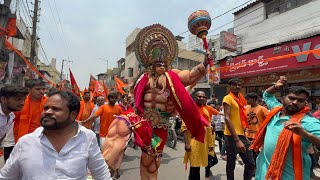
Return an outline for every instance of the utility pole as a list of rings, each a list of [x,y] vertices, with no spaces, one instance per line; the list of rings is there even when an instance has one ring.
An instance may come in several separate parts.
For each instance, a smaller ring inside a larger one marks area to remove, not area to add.
[[[74,62],[69,60],[63,59],[62,61],[62,65],[60,75],[60,80],[62,80],[63,73],[64,63],[65,62]]]
[[[31,64],[36,67],[37,66],[37,62],[35,58],[36,54],[36,50],[37,34],[37,28],[38,16],[39,4],[39,0],[35,0],[34,4],[33,19],[32,32],[31,39],[31,43],[30,60]]]
[[[10,9],[11,0],[4,0],[3,4],[0,4],[0,28],[1,26],[0,35],[1,33],[0,38],[0,50],[2,50],[4,45],[5,36],[6,32],[5,34],[5,29],[7,25],[9,17],[12,16]]]

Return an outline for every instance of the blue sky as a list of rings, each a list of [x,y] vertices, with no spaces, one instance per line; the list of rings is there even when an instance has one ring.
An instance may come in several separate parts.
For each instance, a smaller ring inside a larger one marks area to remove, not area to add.
[[[40,3],[41,10],[39,26],[38,30],[40,39],[46,55],[50,61],[53,57],[57,58],[57,68],[60,72],[62,59],[68,59],[74,61],[65,65],[64,73],[68,73],[68,67],[72,67],[71,68],[81,89],[88,86],[89,74],[95,75],[106,71],[107,63],[98,58],[109,59],[109,68],[116,67],[116,61],[125,56],[125,38],[137,27],[141,28],[155,23],[159,23],[170,29],[175,36],[187,30],[187,20],[189,15],[194,11],[201,9],[207,10],[213,18],[249,0],[163,0],[159,1],[143,0],[113,1],[107,0],[45,0]],[[232,12],[213,20],[211,30],[233,20]],[[233,26],[233,22],[229,25],[219,29],[211,34],[216,34]],[[47,63],[43,52],[39,52],[43,62]],[[187,38],[190,32],[182,34],[187,42]],[[34,7],[29,4],[30,9]]]

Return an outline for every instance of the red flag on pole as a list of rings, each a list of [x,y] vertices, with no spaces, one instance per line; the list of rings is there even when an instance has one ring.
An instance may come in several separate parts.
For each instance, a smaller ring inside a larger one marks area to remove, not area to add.
[[[116,88],[117,92],[121,93],[122,95],[125,94],[125,93],[122,88],[126,86],[127,85],[120,80],[120,79],[115,76],[114,79],[116,83]]]
[[[89,87],[89,91],[92,92],[94,92],[95,86],[95,84],[97,80],[91,75],[90,76]]]
[[[78,96],[82,101],[82,95],[78,85],[77,84],[72,72],[70,68],[69,67],[70,75],[70,81],[72,89],[72,92]]]
[[[94,95],[97,96],[104,96],[105,94],[104,89],[102,85],[99,81],[96,81],[95,84]]]
[[[105,97],[106,100],[108,96],[108,90],[105,84],[105,83],[103,79],[103,84],[102,84],[104,89]]]

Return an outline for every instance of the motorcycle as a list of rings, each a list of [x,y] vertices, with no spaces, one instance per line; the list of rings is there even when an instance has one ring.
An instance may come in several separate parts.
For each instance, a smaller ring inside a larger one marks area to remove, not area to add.
[[[167,144],[169,147],[174,149],[176,147],[177,141],[177,136],[175,128],[176,124],[176,117],[170,117],[169,120],[170,127],[169,127],[168,131]]]

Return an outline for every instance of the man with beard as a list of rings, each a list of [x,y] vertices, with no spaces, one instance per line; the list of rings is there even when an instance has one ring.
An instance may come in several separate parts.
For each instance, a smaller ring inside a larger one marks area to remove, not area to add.
[[[87,119],[91,114],[94,108],[94,103],[89,99],[91,99],[90,92],[88,91],[84,91],[83,101],[80,102],[80,110],[78,115],[76,119],[80,121],[83,121]],[[92,128],[92,123],[84,123],[84,121],[82,125],[87,128],[90,129]]]
[[[14,143],[13,132],[13,123],[14,123],[13,119],[15,118],[14,111],[19,111],[23,108],[25,99],[28,92],[27,88],[8,85],[9,86],[2,87],[0,91],[0,102],[1,100],[0,109],[0,143],[1,145],[3,141],[7,143],[3,144],[4,148],[4,160],[6,161],[8,158],[13,148]],[[13,142],[9,143],[5,140],[5,136],[7,140],[12,139]]]
[[[112,92],[114,93],[108,93],[108,103],[103,105],[99,107],[97,111],[87,119],[82,122],[83,123],[92,123],[95,118],[100,117],[100,144],[103,146],[106,136],[107,136],[110,125],[115,118],[115,115],[118,115],[122,114],[122,111],[120,106],[115,104],[117,101],[117,93]]]
[[[26,98],[24,105],[24,106],[20,112],[15,113],[16,116],[14,120],[14,132],[15,142],[16,142],[23,136],[34,131],[36,129],[41,126],[40,121],[40,115],[43,109],[43,107],[47,99],[48,98],[44,96],[46,89],[46,84],[40,79],[31,79],[26,82],[26,86],[28,89],[29,94]]]
[[[245,165],[243,179],[246,180],[251,180],[254,172],[254,167],[253,152],[250,150],[248,150],[250,143],[246,137],[243,129],[248,127],[246,111],[244,106],[248,104],[242,94],[240,93],[241,89],[241,84],[240,79],[234,78],[228,81],[230,87],[230,91],[228,95],[224,97],[223,102],[223,107],[224,111],[226,128],[225,127],[224,133],[227,156],[227,162],[226,166],[227,180],[233,180],[234,178],[235,163],[238,152]]]
[[[215,164],[207,163],[210,157],[210,163],[214,157],[217,161],[214,151],[214,142],[215,140],[214,133],[211,126],[206,127],[206,132],[204,144],[194,139],[196,138],[191,138],[191,134],[188,130],[184,122],[182,122],[181,131],[183,132],[185,141],[185,150],[186,152],[184,158],[184,163],[188,163],[190,159],[190,169],[189,180],[200,180],[200,167],[205,167],[205,176],[207,180],[211,173],[210,168]],[[220,113],[209,105],[206,105],[207,99],[206,95],[203,91],[199,91],[194,94],[194,99],[198,109],[202,117],[204,117],[211,125],[211,119],[212,115],[216,115]]]
[[[310,93],[302,86],[292,86],[287,89],[287,94],[284,98],[282,104],[275,99],[274,93],[275,93],[287,84],[287,79],[285,76],[281,76],[279,80],[265,91],[263,95],[263,99],[271,110],[257,134],[251,148],[257,151],[263,146],[262,150],[257,158],[257,164],[256,179],[310,179],[310,172],[311,160],[306,150],[313,144],[317,147],[320,147],[320,122],[315,118],[306,115],[310,110],[306,103]]]
[[[75,122],[77,116],[80,108],[80,104],[78,98],[70,92],[58,91],[54,91],[49,94],[49,98],[45,104],[44,109],[41,115],[41,127],[37,128],[34,132],[26,135],[21,138],[15,146],[11,155],[4,167],[0,172],[0,179],[20,179],[24,180],[39,179],[80,179],[85,180],[87,177],[87,169],[89,169],[94,179],[99,180],[111,179],[109,171],[98,146],[95,135],[92,131],[87,129]]]

